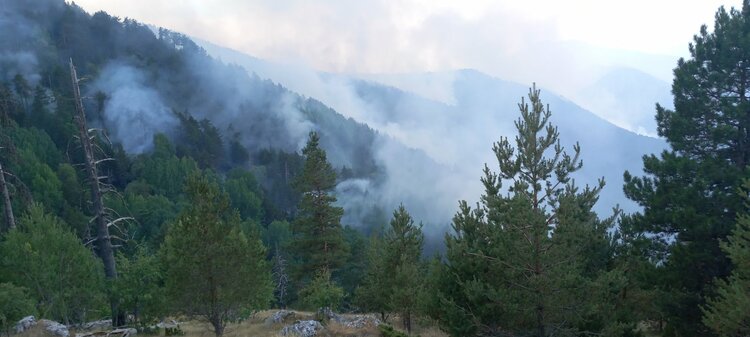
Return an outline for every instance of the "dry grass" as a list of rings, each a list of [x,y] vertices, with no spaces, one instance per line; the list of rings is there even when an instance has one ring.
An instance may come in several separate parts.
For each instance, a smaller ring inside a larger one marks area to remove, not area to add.
[[[264,323],[266,319],[277,311],[271,310],[257,313],[252,317],[240,323],[228,325],[225,330],[224,337],[281,337],[280,333],[283,327],[293,323],[297,320],[315,319],[313,313],[295,311],[295,315],[288,317],[284,322],[271,324]],[[323,337],[379,337],[380,333],[377,327],[371,326],[360,328],[353,328],[329,321],[324,330],[317,335]],[[208,323],[197,320],[183,321],[180,326],[186,337],[214,337],[213,327]],[[415,321],[413,335],[418,335],[422,337],[448,337],[445,333],[439,330],[433,322],[425,320]],[[39,324],[21,334],[14,335],[11,337],[56,337]],[[388,321],[398,329],[401,329],[398,317],[391,317]],[[75,331],[71,330],[71,337],[75,337]],[[141,337],[150,335],[141,335]]]
[[[265,323],[266,318],[273,314],[275,310],[258,312],[251,318],[239,324],[229,324],[226,328],[224,335],[226,337],[281,337],[280,332],[284,326],[291,324],[298,320],[314,319],[314,314],[307,312],[296,312],[296,315],[289,317],[282,323],[269,324]],[[323,337],[376,337],[380,336],[379,328],[372,326],[361,328],[353,328],[342,325],[335,322],[329,322],[324,329],[317,335]],[[180,325],[186,337],[214,337],[214,333],[210,324],[197,321],[189,321]],[[448,335],[439,329],[434,322],[427,320],[418,320],[414,322],[412,335],[424,337],[447,337]],[[390,317],[389,322],[397,329],[401,329],[399,317]]]
[[[14,337],[56,337],[55,335],[48,331],[40,324],[36,324],[27,330],[19,334],[17,334],[11,335]]]

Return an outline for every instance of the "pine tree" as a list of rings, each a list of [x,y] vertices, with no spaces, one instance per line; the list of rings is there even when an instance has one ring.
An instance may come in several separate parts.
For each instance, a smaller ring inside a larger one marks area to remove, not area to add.
[[[387,261],[387,268],[391,270],[390,308],[400,315],[404,328],[411,334],[412,315],[417,311],[418,297],[423,281],[420,274],[421,264],[421,255],[424,239],[421,224],[417,225],[402,204],[394,211],[390,226],[384,236],[385,250]]]
[[[736,226],[727,240],[721,243],[721,247],[730,259],[734,268],[730,277],[725,280],[721,279],[717,280],[716,297],[707,301],[707,306],[703,309],[704,315],[703,322],[720,336],[745,336],[750,335],[750,214],[742,213],[738,218]],[[748,192],[750,192],[750,180],[745,180],[743,187],[743,196],[746,201],[746,209],[750,206]]]
[[[307,143],[302,152],[305,157],[305,161],[302,171],[296,179],[295,186],[303,195],[299,207],[299,214],[293,224],[293,231],[294,235],[292,245],[295,250],[298,260],[296,268],[297,280],[302,282],[317,274],[330,274],[343,264],[348,253],[340,221],[344,209],[333,205],[336,199],[331,193],[336,183],[335,171],[327,160],[325,151],[319,145],[319,137],[316,132],[311,132]]]
[[[581,330],[582,317],[589,308],[586,292],[592,283],[586,274],[586,267],[592,262],[586,252],[593,239],[602,234],[602,223],[591,210],[603,185],[603,181],[596,187],[578,190],[569,175],[583,166],[579,159],[579,145],[574,146],[574,156],[569,156],[559,144],[557,128],[549,124],[550,110],[541,103],[539,90],[533,87],[528,94],[529,101],[522,100],[519,106],[521,117],[515,124],[518,131],[514,146],[504,137],[492,147],[498,160],[499,173],[495,173],[485,166],[483,181],[485,192],[475,210],[464,201],[460,202],[460,209],[453,220],[454,234],[446,234],[447,256],[438,285],[438,309],[435,314],[443,327],[453,336],[477,335],[481,336],[512,335],[546,336],[575,334]],[[502,184],[505,180],[512,183],[505,191]]]
[[[203,317],[213,326],[216,336],[221,336],[228,321],[236,319],[242,309],[255,310],[265,308],[271,301],[273,288],[271,282],[270,269],[265,260],[265,250],[259,238],[246,236],[239,228],[240,219],[237,210],[231,210],[228,196],[204,177],[192,176],[187,182],[187,193],[191,202],[188,208],[169,229],[163,248],[166,261],[166,286],[168,296],[177,310],[185,314]]]
[[[419,311],[419,304],[421,292],[424,282],[422,275],[423,267],[421,260],[424,238],[421,224],[416,225],[404,206],[400,205],[393,213],[393,217],[385,231],[382,238],[376,236],[372,238],[368,254],[369,264],[362,285],[357,289],[358,302],[366,309],[380,313],[383,320],[387,319],[388,313],[393,312],[398,313],[402,320],[403,327],[410,333],[413,315]]]
[[[388,265],[386,257],[386,251],[382,237],[376,235],[371,238],[367,250],[367,258],[368,262],[364,277],[361,284],[357,288],[355,292],[357,305],[365,311],[379,313],[382,321],[387,322],[391,311],[390,302],[391,287],[392,280],[390,272],[392,267]]]
[[[633,229],[645,233],[649,233],[656,248],[650,255],[664,257],[659,263],[659,279],[656,286],[662,289],[667,297],[663,298],[662,315],[666,316],[668,327],[680,336],[704,336],[712,333],[701,321],[702,313],[700,308],[705,302],[706,295],[712,292],[713,279],[728,277],[732,266],[718,243],[727,237],[734,225],[737,212],[742,208],[742,200],[734,192],[748,172],[747,167],[750,162],[750,127],[748,93],[750,86],[750,41],[746,37],[750,32],[750,4],[744,0],[742,10],[720,8],[716,14],[713,33],[704,25],[689,47],[690,59],[679,59],[675,70],[672,88],[675,110],[669,110],[657,105],[658,134],[666,139],[671,148],[660,155],[644,157],[644,177],[635,177],[625,172],[625,191],[627,196],[643,207],[643,211],[633,217]]]
[[[7,233],[5,239],[0,244],[0,282],[7,282],[27,287],[40,316],[60,321],[66,324],[82,322],[92,317],[87,317],[87,312],[104,304],[104,289],[102,269],[95,256],[80,241],[59,218],[44,212],[40,204],[32,204],[27,213],[21,217],[17,228]]]

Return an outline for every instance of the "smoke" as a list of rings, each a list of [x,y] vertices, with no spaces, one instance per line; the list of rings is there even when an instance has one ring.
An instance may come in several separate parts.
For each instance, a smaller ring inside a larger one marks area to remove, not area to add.
[[[31,86],[35,86],[41,79],[38,68],[39,64],[36,54],[36,50],[42,48],[34,43],[40,37],[41,33],[37,26],[28,20],[22,13],[30,13],[34,14],[43,13],[54,7],[62,4],[58,2],[51,2],[46,0],[27,3],[12,1],[3,2],[0,6],[0,51],[0,80],[5,81],[11,80],[17,75],[21,75]]]
[[[483,190],[480,179],[485,162],[492,170],[497,167],[491,144],[504,136],[512,138],[516,133],[513,123],[519,116],[517,104],[528,92],[528,86],[505,81],[471,70],[424,73],[367,75],[365,80],[344,76],[320,73],[302,65],[274,64],[202,42],[212,55],[245,66],[248,70],[283,84],[295,91],[318,99],[341,114],[365,123],[381,134],[373,144],[374,155],[382,170],[382,175],[372,180],[354,179],[341,182],[337,189],[339,203],[345,208],[344,223],[353,225],[368,223],[374,205],[390,210],[403,203],[416,219],[425,223],[426,233],[444,233],[457,207],[458,200],[477,201]],[[570,152],[577,141],[581,142],[584,169],[574,175],[578,185],[595,185],[602,176],[608,183],[595,210],[604,216],[610,214],[612,207],[619,205],[627,211],[637,210],[637,206],[625,198],[622,192],[622,174],[626,169],[636,174],[641,171],[641,156],[664,149],[663,141],[637,135],[617,127],[552,92],[544,90],[541,98],[552,107],[554,124],[560,127],[562,145]],[[376,83],[396,85],[400,89]]]
[[[131,66],[114,61],[106,66],[91,87],[91,93],[98,91],[105,93],[106,99],[103,111],[103,122],[106,128],[111,132],[111,136],[120,143],[127,152],[137,154],[145,152],[151,149],[153,145],[153,136],[158,133],[172,133],[180,123],[176,117],[164,103],[157,91],[148,86],[145,75],[139,70]]]
[[[4,81],[8,81],[12,79],[17,75],[21,75],[31,86],[35,86],[40,81],[41,77],[38,72],[38,61],[34,53],[27,51],[20,51],[18,52],[4,52],[0,53],[0,79]]]

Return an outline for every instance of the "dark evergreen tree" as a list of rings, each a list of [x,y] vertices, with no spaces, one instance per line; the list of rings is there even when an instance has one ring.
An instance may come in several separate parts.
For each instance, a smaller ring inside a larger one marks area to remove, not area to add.
[[[503,138],[492,147],[498,160],[499,173],[495,173],[485,166],[483,181],[485,192],[476,208],[472,210],[463,200],[453,222],[454,234],[446,234],[447,254],[438,290],[438,321],[453,336],[497,336],[502,335],[553,336],[600,332],[587,330],[582,325],[591,305],[587,296],[593,281],[586,268],[592,261],[587,251],[596,238],[604,235],[607,224],[600,222],[591,210],[603,185],[579,190],[570,178],[571,173],[581,168],[578,145],[574,147],[575,155],[569,156],[559,144],[557,128],[549,124],[550,112],[541,102],[538,91],[534,86],[529,93],[529,101],[522,100],[519,106],[521,117],[516,123],[515,148],[507,138]],[[502,181],[508,181],[512,184],[504,191]]]
[[[750,180],[745,180],[742,193],[746,203],[744,212],[738,216],[736,227],[724,242],[720,246],[730,259],[734,268],[729,279],[717,279],[716,296],[709,300],[703,311],[704,315],[703,322],[717,334],[721,336],[750,336],[750,216],[747,212],[750,200],[748,194],[750,190]]]
[[[412,329],[412,316],[416,313],[423,280],[421,276],[421,254],[423,247],[424,237],[421,224],[416,225],[404,206],[400,205],[394,212],[389,228],[384,234],[385,254],[388,260],[387,265],[391,272],[392,285],[389,297],[391,309],[401,317],[404,329],[410,334]]]
[[[205,177],[193,176],[187,181],[186,190],[190,200],[190,205],[169,229],[163,248],[166,265],[165,275],[167,294],[177,312],[205,318],[212,326],[216,335],[221,337],[228,322],[238,318],[242,310],[255,310],[264,308],[271,302],[273,287],[272,289],[270,269],[265,259],[265,250],[259,237],[248,236],[240,230],[238,211],[230,209],[229,197]]]
[[[659,155],[644,156],[645,177],[637,177],[625,172],[625,191],[627,196],[643,207],[643,211],[633,216],[634,230],[649,234],[660,251],[650,254],[664,256],[665,260],[659,261],[660,277],[658,286],[667,297],[662,300],[661,310],[667,321],[669,330],[680,336],[705,336],[711,333],[701,322],[702,313],[700,307],[705,304],[706,296],[712,293],[713,279],[728,277],[732,265],[718,245],[733,229],[737,212],[743,203],[734,191],[748,174],[747,166],[750,162],[750,121],[748,117],[750,80],[750,41],[746,37],[750,32],[750,4],[745,0],[741,10],[720,8],[716,14],[713,33],[704,25],[689,47],[690,59],[680,59],[674,73],[672,88],[675,110],[669,110],[657,105],[658,134],[666,139],[672,149]]]
[[[404,206],[400,205],[394,212],[391,220],[382,237],[373,236],[368,253],[369,264],[361,286],[357,291],[358,301],[365,309],[380,313],[383,320],[387,319],[389,312],[397,313],[402,320],[403,328],[410,334],[412,329],[412,318],[419,310],[421,292],[424,282],[423,276],[424,267],[421,260],[424,238],[421,224],[416,225]]]
[[[44,211],[40,205],[32,205],[27,214],[21,217],[17,228],[10,231],[0,245],[0,282],[7,282],[27,287],[41,317],[57,320],[67,324],[84,322],[92,318],[86,314],[93,310],[100,310],[106,307],[105,302],[102,266],[89,249],[82,244],[60,219]]]
[[[329,275],[342,266],[346,259],[349,249],[344,239],[340,220],[344,210],[340,207],[333,205],[336,199],[331,193],[336,183],[336,176],[331,164],[327,161],[325,152],[319,145],[319,137],[317,133],[311,131],[307,144],[302,152],[305,157],[305,161],[301,172],[295,182],[296,188],[303,193],[298,212],[298,216],[295,220],[292,227],[294,236],[291,246],[295,251],[298,260],[296,268],[297,280],[302,281],[308,280],[314,275]]]

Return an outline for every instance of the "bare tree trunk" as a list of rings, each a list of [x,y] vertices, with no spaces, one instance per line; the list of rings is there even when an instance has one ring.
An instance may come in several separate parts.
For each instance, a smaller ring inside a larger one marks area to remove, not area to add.
[[[5,178],[5,172],[2,166],[2,163],[0,163],[0,189],[2,192],[3,202],[4,208],[4,212],[6,223],[8,229],[14,229],[16,226],[9,192],[7,184]]]
[[[79,135],[85,158],[85,168],[90,181],[90,189],[94,215],[94,221],[96,232],[96,250],[104,265],[105,275],[108,280],[113,280],[117,278],[117,273],[115,259],[103,202],[103,195],[99,181],[97,162],[94,152],[92,143],[86,123],[86,119],[80,93],[76,71],[71,58],[70,67],[72,85],[76,110],[77,113],[75,119]],[[124,324],[123,314],[118,311],[117,300],[111,297],[112,322],[115,327]]]

